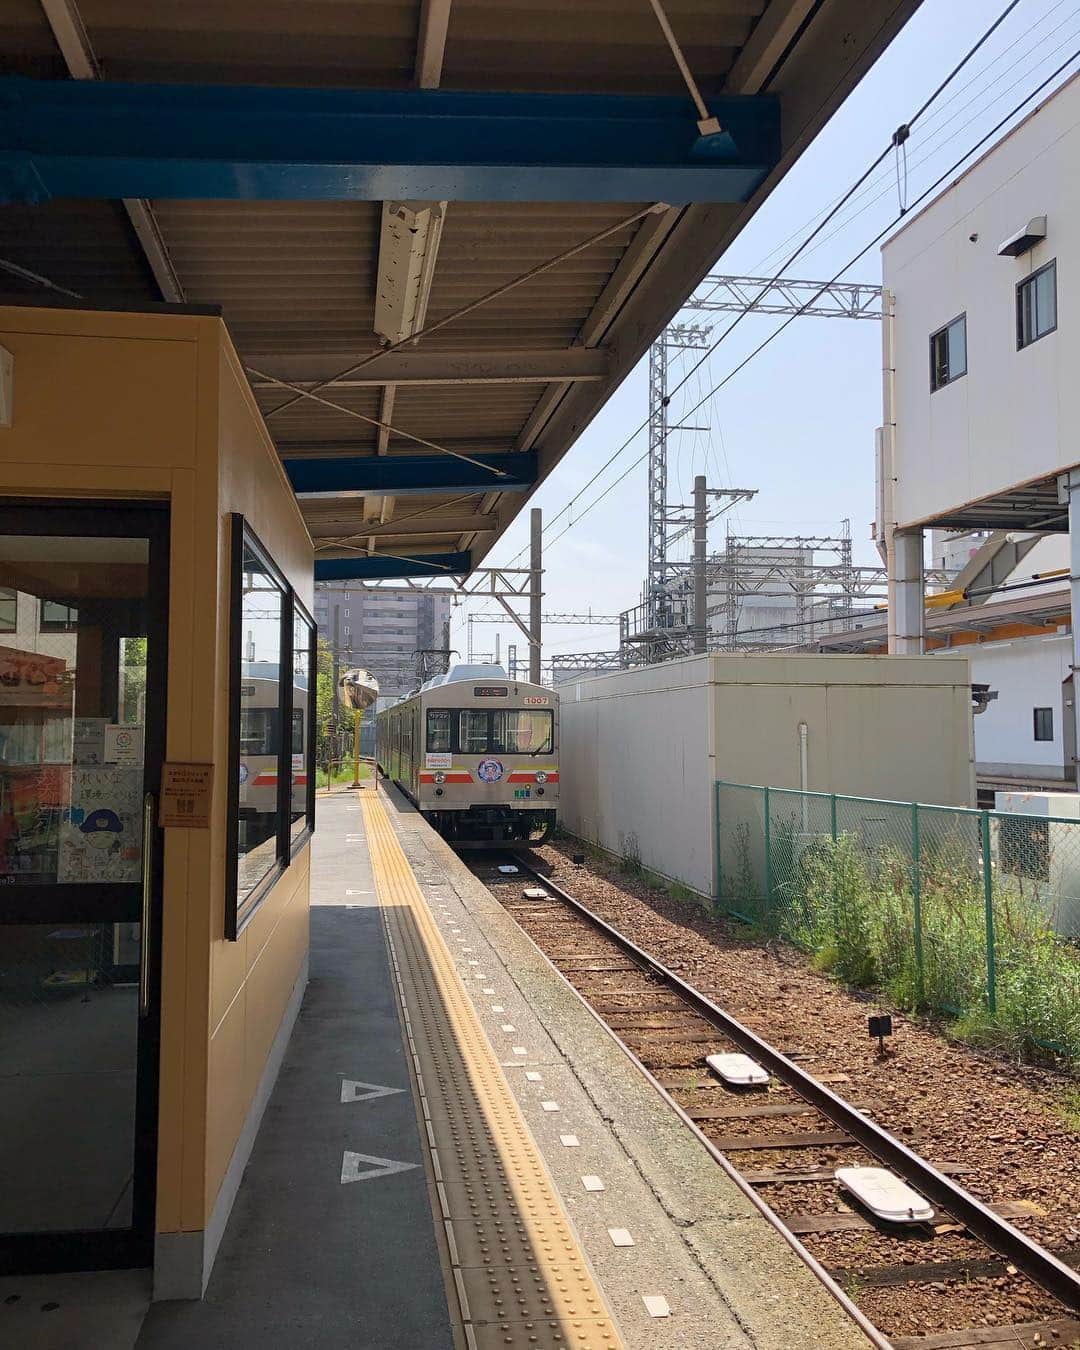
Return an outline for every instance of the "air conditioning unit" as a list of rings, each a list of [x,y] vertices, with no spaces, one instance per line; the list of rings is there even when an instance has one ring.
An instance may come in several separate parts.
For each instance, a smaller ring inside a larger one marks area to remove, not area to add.
[[[995,795],[996,810],[1003,814],[996,820],[994,861],[999,875],[1037,886],[1054,927],[1063,936],[1080,941],[1080,794],[1061,792],[1034,792],[998,791]]]

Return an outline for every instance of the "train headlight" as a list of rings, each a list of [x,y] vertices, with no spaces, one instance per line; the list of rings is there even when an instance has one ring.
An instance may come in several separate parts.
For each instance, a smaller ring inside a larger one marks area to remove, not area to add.
[[[446,776],[444,772],[436,772],[434,775],[434,782],[440,785],[446,782]]]
[[[547,782],[547,773],[541,770],[535,773],[535,781],[540,784]]]

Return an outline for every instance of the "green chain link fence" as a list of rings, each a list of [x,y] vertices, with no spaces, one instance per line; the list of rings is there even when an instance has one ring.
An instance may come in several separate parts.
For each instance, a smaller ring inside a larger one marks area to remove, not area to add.
[[[1080,821],[720,782],[715,785],[716,908],[813,953],[817,965],[855,986],[880,989],[900,1006],[951,1013],[965,1034],[1035,1045],[1080,1058]]]

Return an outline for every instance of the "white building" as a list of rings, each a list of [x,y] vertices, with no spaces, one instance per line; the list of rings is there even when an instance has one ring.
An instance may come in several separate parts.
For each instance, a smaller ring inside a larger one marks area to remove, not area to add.
[[[878,439],[878,537],[885,547],[890,582],[889,651],[910,653],[925,650],[926,616],[923,575],[926,532],[934,531],[934,561],[945,529],[992,532],[983,546],[990,555],[1008,531],[1012,548],[1028,531],[1054,532],[1071,541],[1071,574],[1080,575],[1080,222],[1080,77],[1074,77],[892,237],[883,249],[884,320],[884,416]],[[996,686],[1000,698],[975,722],[979,763],[1056,778],[1073,761],[1062,740],[1076,741],[1070,689],[1062,694],[1062,682],[1080,660],[1072,651],[1075,640],[1048,633],[980,646],[973,658],[973,678]],[[1034,709],[1053,708],[1053,740],[1035,739],[1036,721],[1049,722]],[[1033,553],[1020,565],[1020,545],[1012,578],[1032,574]],[[1000,565],[985,572],[997,586],[1002,580]],[[1079,490],[1070,513],[1070,487],[1075,480]],[[1072,582],[1075,613],[1080,583]]]

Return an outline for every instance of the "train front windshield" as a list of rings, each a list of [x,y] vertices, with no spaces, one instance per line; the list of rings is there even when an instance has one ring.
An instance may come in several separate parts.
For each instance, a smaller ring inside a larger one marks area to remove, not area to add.
[[[553,751],[554,717],[552,710],[524,709],[502,709],[498,710],[433,708],[427,711],[426,750],[430,752],[454,752],[466,755],[481,755],[494,753],[539,755]]]

